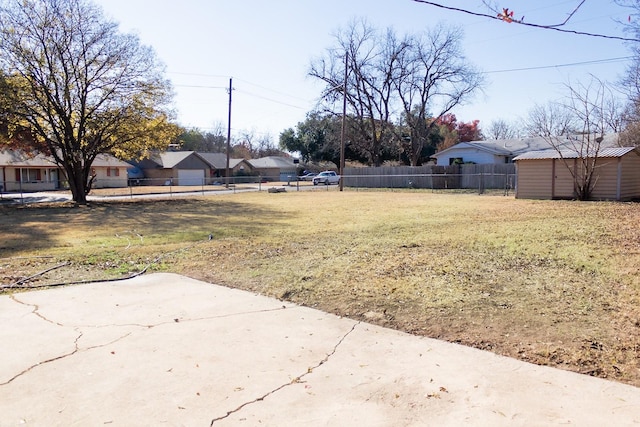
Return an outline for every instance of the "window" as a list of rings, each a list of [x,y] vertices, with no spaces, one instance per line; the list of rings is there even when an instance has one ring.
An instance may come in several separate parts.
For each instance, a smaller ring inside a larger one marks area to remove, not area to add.
[[[113,176],[115,177],[119,176],[119,169],[114,167],[110,167],[108,168],[107,169],[107,176],[109,177]]]
[[[463,164],[464,162],[462,157],[458,157],[454,158],[450,158],[449,161],[449,165],[452,165]]]
[[[20,168],[16,170],[16,181],[25,183],[30,182],[36,182],[41,181],[42,178],[40,169],[28,168]]]

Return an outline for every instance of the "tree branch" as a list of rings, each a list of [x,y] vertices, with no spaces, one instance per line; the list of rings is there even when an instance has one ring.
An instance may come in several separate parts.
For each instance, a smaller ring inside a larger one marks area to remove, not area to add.
[[[469,10],[444,5],[430,1],[424,0],[413,0],[414,2],[421,3],[452,11],[459,12],[474,16],[492,19],[505,22],[510,22],[526,26],[535,28],[551,30],[559,32],[608,39],[635,42],[640,42],[640,39],[636,38],[631,38],[595,33],[585,32],[560,28],[560,26],[565,25],[582,4],[585,0],[582,1],[564,22],[564,23],[551,26],[547,25],[543,25],[525,22],[521,20],[511,19],[507,21],[503,18],[501,14],[495,16],[483,13],[474,12]]]

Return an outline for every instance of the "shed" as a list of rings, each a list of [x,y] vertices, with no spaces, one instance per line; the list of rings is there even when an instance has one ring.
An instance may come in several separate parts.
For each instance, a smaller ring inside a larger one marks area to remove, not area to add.
[[[576,199],[573,178],[569,168],[575,169],[581,156],[575,151],[540,150],[525,153],[514,158],[517,173],[516,198],[535,199]],[[597,153],[596,166],[594,175],[595,185],[591,195],[592,200],[605,200],[626,201],[640,198],[640,156],[634,147],[619,147],[617,148],[603,148]]]

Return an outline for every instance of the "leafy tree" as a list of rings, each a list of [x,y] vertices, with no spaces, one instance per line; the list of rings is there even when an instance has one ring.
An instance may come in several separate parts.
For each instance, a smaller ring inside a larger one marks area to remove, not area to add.
[[[298,123],[295,129],[290,128],[282,132],[280,136],[280,148],[292,152],[299,152],[304,163],[328,161],[340,165],[341,134],[342,118],[330,113],[323,114],[317,111],[309,113],[304,121]],[[345,158],[354,161],[363,163],[367,162],[367,157],[353,148],[351,141],[356,137],[354,131],[348,124],[354,122],[351,117],[347,117],[347,125],[345,135]]]
[[[456,130],[458,137],[459,142],[465,142],[478,141],[483,139],[482,133],[479,127],[479,120],[474,120],[468,123],[462,122],[458,123]]]
[[[45,146],[66,175],[75,203],[84,204],[91,185],[90,173],[92,163],[98,154],[110,153],[122,158],[142,156],[150,149],[163,148],[179,133],[179,128],[170,122],[172,116],[169,107],[172,93],[169,83],[163,77],[162,68],[151,49],[141,44],[136,36],[119,33],[117,24],[106,19],[100,9],[86,0],[5,0],[0,5],[0,68],[6,76],[6,95],[10,109],[6,116],[10,137],[17,129],[28,129],[36,143]]]

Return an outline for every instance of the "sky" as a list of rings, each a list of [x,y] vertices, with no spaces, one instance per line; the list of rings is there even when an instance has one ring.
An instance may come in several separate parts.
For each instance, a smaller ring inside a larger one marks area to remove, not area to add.
[[[442,9],[410,0],[152,0],[95,0],[109,18],[119,23],[121,32],[137,34],[143,44],[151,46],[166,67],[166,76],[173,83],[178,124],[211,132],[217,125],[227,129],[229,110],[228,87],[232,78],[231,127],[234,138],[248,131],[256,136],[270,136],[276,144],[282,130],[295,127],[316,104],[323,85],[308,76],[310,63],[336,44],[335,34],[355,19],[365,18],[370,24],[382,30],[391,27],[399,34],[418,34],[440,23],[461,27],[464,33],[462,48],[467,59],[486,75],[487,83],[483,91],[465,105],[454,109],[458,121],[480,120],[480,127],[488,128],[493,120],[517,121],[525,118],[532,107],[565,97],[567,84],[588,83],[590,76],[613,83],[619,81],[629,64],[630,48],[624,41],[569,34],[519,25]],[[573,30],[625,37],[620,22],[628,22],[629,10],[616,5],[611,0],[587,0],[562,28]],[[527,22],[549,25],[562,23],[582,0],[503,0],[499,7],[508,7]],[[487,14],[493,14],[478,0],[434,0],[434,2]]]

